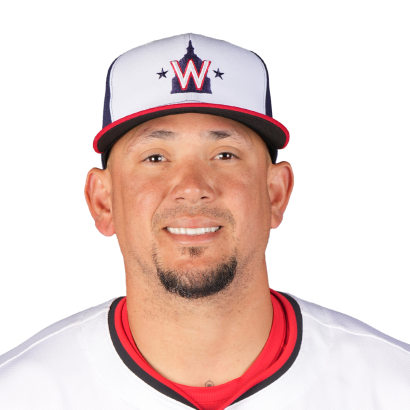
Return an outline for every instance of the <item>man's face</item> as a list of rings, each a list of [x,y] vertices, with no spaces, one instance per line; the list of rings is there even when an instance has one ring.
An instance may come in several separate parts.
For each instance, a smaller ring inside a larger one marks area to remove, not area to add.
[[[111,151],[107,171],[111,179],[111,201],[113,223],[124,258],[127,270],[144,272],[152,278],[159,279],[165,289],[188,298],[208,297],[226,288],[245,268],[252,269],[252,262],[263,260],[271,226],[271,202],[268,191],[267,174],[272,165],[266,146],[260,137],[247,127],[235,121],[212,115],[196,114],[182,114],[163,117],[147,122],[131,130],[116,143]],[[195,228],[197,235],[189,235],[183,232],[193,233]],[[217,231],[208,233],[209,227]]]

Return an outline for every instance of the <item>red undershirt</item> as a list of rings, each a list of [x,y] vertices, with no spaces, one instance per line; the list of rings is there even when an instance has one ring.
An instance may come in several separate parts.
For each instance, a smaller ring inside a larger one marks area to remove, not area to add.
[[[135,362],[145,371],[157,380],[171,388],[187,399],[198,408],[204,410],[220,410],[225,408],[249,389],[273,374],[285,363],[290,356],[296,343],[297,331],[296,317],[290,302],[278,292],[271,290],[271,297],[274,315],[271,330],[266,343],[262,351],[246,372],[240,377],[224,384],[211,387],[192,387],[172,382],[166,379],[153,369],[139,351],[133,339],[129,325],[127,311],[126,298],[122,299],[115,310],[115,327],[122,345]]]

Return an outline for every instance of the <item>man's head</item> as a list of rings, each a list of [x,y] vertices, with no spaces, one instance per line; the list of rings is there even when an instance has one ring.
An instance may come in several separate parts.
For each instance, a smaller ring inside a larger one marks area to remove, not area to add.
[[[97,227],[106,236],[116,232],[127,270],[145,272],[151,280],[159,281],[166,290],[187,298],[196,298],[209,296],[225,289],[240,272],[252,270],[252,265],[263,261],[270,230],[280,224],[290,196],[293,184],[292,170],[288,163],[272,164],[265,142],[250,128],[231,119],[205,114],[188,113],[162,117],[144,123],[134,128],[117,141],[111,151],[107,170],[92,169],[89,173],[86,185],[86,197]],[[180,229],[199,229],[194,236],[183,234]],[[205,228],[217,228],[217,231],[203,234]]]
[[[97,227],[105,235],[117,235],[124,258],[128,281],[134,275],[142,274],[167,291],[191,299],[210,296],[225,289],[246,271],[261,270],[270,229],[279,226],[293,186],[292,171],[288,163],[275,164],[277,151],[287,145],[289,134],[285,127],[273,119],[267,70],[265,64],[256,54],[226,42],[194,34],[187,34],[156,41],[129,51],[117,58],[110,67],[107,76],[103,128],[94,139],[94,149],[102,155],[104,170],[91,169],[86,182],[86,197]]]

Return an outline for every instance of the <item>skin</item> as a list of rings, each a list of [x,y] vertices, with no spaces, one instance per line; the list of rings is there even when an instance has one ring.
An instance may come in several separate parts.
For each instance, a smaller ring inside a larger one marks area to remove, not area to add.
[[[85,196],[97,229],[106,236],[117,235],[125,265],[128,314],[132,335],[142,355],[155,370],[171,381],[185,385],[202,387],[210,380],[216,386],[239,377],[248,369],[263,349],[270,331],[273,317],[265,257],[265,253],[270,231],[280,225],[293,188],[293,175],[291,167],[287,162],[272,164],[266,146],[261,138],[249,128],[233,120],[205,114],[180,114],[155,119],[136,127],[117,141],[111,152],[106,170],[94,168],[88,173],[85,189]],[[237,272],[232,282],[224,290],[207,297],[188,299],[165,290],[158,278],[152,250],[163,268],[178,270],[188,282],[235,255],[237,259]],[[167,226],[181,226],[188,221],[196,223],[200,217],[199,224],[209,220],[223,227],[208,240],[200,243],[191,238],[184,240],[166,231]],[[150,135],[163,137],[146,139]],[[231,135],[224,138],[214,138],[222,135]]]

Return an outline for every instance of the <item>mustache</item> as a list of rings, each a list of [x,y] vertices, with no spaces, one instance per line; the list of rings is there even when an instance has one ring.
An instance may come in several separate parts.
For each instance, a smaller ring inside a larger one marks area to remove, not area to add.
[[[152,221],[152,228],[154,229],[159,226],[162,227],[167,220],[185,217],[196,218],[203,218],[216,219],[224,221],[234,227],[235,227],[235,219],[232,214],[228,209],[210,208],[206,205],[202,205],[198,207],[193,208],[183,204],[171,209],[169,208],[165,209],[158,213],[153,216]]]

